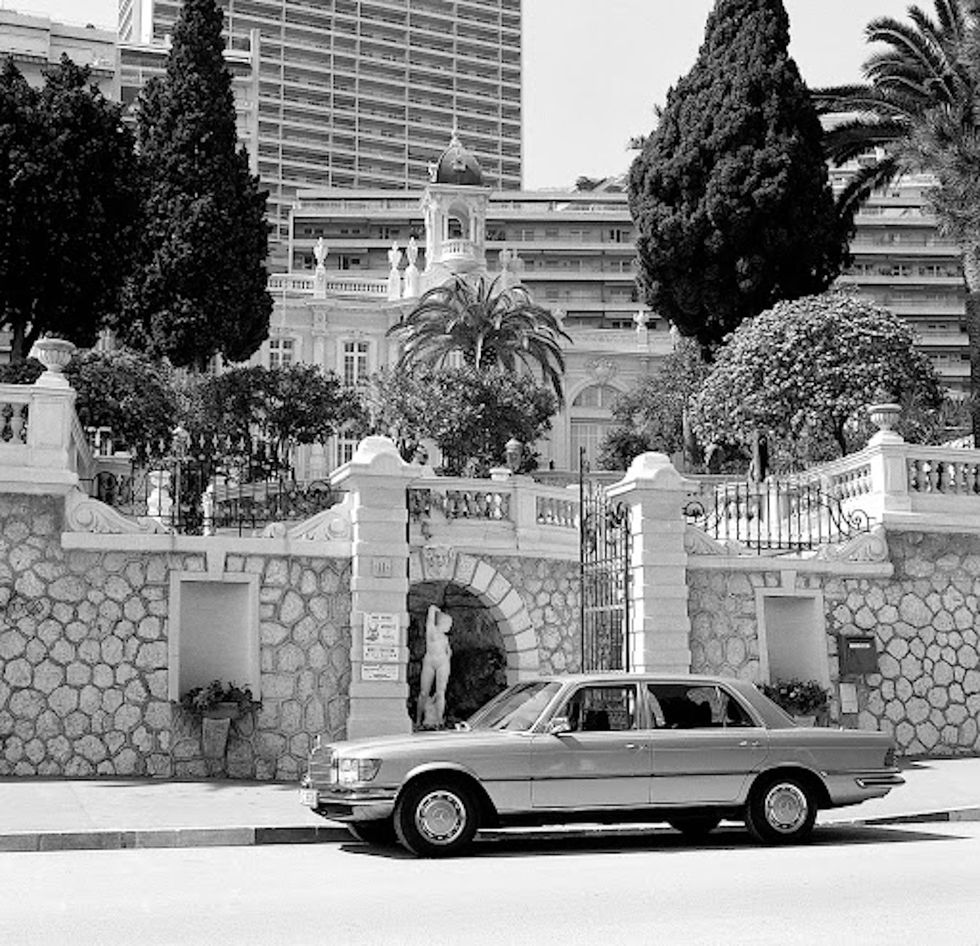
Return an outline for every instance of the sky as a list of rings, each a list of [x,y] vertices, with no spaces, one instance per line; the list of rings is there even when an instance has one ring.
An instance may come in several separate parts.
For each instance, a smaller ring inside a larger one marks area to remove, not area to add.
[[[524,0],[524,185],[530,189],[568,186],[580,175],[601,177],[626,171],[632,155],[625,147],[632,136],[648,133],[654,126],[654,106],[664,104],[668,88],[693,65],[714,0]],[[886,14],[903,20],[911,0],[783,0],[791,22],[791,51],[807,84],[816,87],[860,80],[861,66],[871,51],[864,38],[864,28],[870,20]],[[115,27],[118,0],[0,0],[0,8],[42,13],[63,21]],[[931,9],[930,0],[919,0],[920,7]]]

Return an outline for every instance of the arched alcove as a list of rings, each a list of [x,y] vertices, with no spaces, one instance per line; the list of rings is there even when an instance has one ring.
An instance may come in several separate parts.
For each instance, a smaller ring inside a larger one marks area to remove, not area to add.
[[[446,723],[450,725],[469,716],[507,684],[507,656],[502,635],[496,620],[488,608],[468,589],[449,581],[425,581],[411,586],[408,599],[409,623],[408,638],[409,656],[407,674],[409,689],[408,712],[415,719],[422,660],[425,652],[425,625],[429,606],[434,604],[453,618],[450,640],[452,655],[450,677],[446,692]]]

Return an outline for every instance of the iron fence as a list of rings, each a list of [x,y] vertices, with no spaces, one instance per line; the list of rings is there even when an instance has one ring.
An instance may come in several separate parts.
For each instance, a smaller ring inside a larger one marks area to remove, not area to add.
[[[297,481],[289,464],[272,460],[267,452],[223,455],[203,451],[169,456],[144,463],[129,461],[123,469],[103,470],[82,484],[90,495],[132,518],[151,518],[176,534],[221,534],[252,535],[273,523],[302,521],[334,505],[341,496],[326,480]]]
[[[872,520],[863,510],[844,505],[842,498],[824,491],[817,483],[770,477],[760,483],[727,483],[715,485],[709,495],[687,501],[683,511],[687,521],[718,541],[734,541],[746,549],[756,551],[797,551],[812,550],[824,544],[843,541],[859,533],[870,531]]]

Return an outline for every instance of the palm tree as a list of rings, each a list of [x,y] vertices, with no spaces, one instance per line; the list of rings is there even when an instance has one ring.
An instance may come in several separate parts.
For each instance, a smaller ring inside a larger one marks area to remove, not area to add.
[[[403,343],[398,367],[414,365],[441,366],[455,353],[461,353],[464,362],[482,370],[497,366],[514,373],[524,370],[540,374],[562,403],[562,378],[565,366],[560,342],[572,341],[552,312],[534,302],[523,286],[499,288],[499,276],[489,283],[483,276],[474,284],[457,275],[452,282],[432,288],[422,295],[414,309],[386,333]]]
[[[975,442],[980,446],[980,0],[934,0],[934,18],[915,5],[908,8],[909,24],[889,17],[874,19],[866,28],[867,41],[885,46],[864,63],[865,84],[817,90],[814,95],[821,114],[840,113],[849,116],[826,132],[825,142],[829,158],[838,165],[874,150],[878,158],[860,169],[837,200],[843,219],[850,225],[856,212],[874,191],[906,172],[923,171],[931,173],[938,183],[929,196],[942,232],[956,241],[961,252],[966,290],[966,324],[971,360],[971,413]]]

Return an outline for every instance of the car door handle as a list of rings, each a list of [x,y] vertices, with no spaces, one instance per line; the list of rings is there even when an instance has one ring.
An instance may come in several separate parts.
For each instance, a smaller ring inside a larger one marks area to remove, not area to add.
[[[758,740],[743,740],[738,743],[739,747],[747,747],[758,748],[762,743]]]
[[[627,750],[632,750],[639,751],[645,749],[647,745],[643,744],[628,743],[624,745]]]

